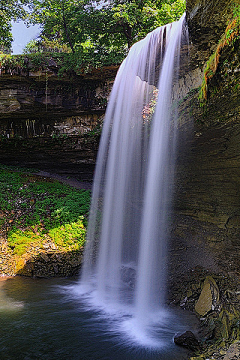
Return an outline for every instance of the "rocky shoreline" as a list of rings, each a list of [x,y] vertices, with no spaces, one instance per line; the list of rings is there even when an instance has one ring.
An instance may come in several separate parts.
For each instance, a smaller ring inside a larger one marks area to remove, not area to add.
[[[214,273],[200,267],[196,267],[188,270],[185,274],[176,278],[172,277],[170,278],[168,303],[194,313],[199,320],[199,325],[197,331],[190,329],[176,338],[177,345],[187,347],[193,354],[188,358],[191,360],[234,360],[240,358],[240,283],[238,278],[221,273]]]
[[[20,275],[34,277],[41,277],[45,278],[56,277],[70,277],[78,274],[81,265],[83,249],[78,250],[66,251],[67,250],[56,247],[54,243],[46,243],[46,249],[40,249],[38,245],[30,247],[24,255],[20,257],[10,252],[5,242],[1,247],[0,260],[0,276],[11,276]]]

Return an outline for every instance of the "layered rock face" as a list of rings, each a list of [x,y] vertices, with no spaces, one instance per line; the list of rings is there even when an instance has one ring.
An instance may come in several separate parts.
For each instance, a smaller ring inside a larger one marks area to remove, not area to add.
[[[34,71],[29,67],[27,72],[20,68],[12,70],[0,68],[0,162],[8,164],[35,167],[42,170],[59,173],[68,176],[73,175],[83,181],[92,181],[99,137],[96,133],[97,127],[101,124],[112,85],[118,66],[113,66],[79,76],[73,74],[69,76],[58,76],[57,69],[52,70],[51,63],[48,69],[43,71]],[[88,136],[91,132],[97,136]]]
[[[173,235],[174,240],[182,250],[175,259],[175,268],[184,271],[197,265],[216,272],[220,271],[234,277],[239,275],[240,269],[239,251],[240,247],[240,60],[239,38],[237,35],[233,42],[229,42],[221,51],[216,73],[208,82],[207,100],[200,102],[199,97],[199,87],[193,88],[182,100],[180,107],[180,130],[184,145],[180,149],[177,162],[177,167],[175,201],[176,219]],[[187,4],[190,37],[192,45],[190,62],[195,71],[189,73],[189,77],[197,71],[203,72],[209,56],[213,54],[219,41],[227,25],[227,20],[231,15],[231,2],[217,1],[190,1]],[[183,266],[182,259],[186,261]]]
[[[58,75],[49,68],[45,70],[39,71],[29,69],[28,72],[18,69],[10,70],[6,68],[0,68],[0,117],[1,121],[8,119],[15,120],[25,119],[36,120],[41,119],[44,125],[44,119],[46,119],[45,123],[57,123],[64,119],[74,117],[76,118],[89,119],[91,114],[100,114],[104,113],[112,83],[115,77],[118,67],[112,66],[82,76],[74,74],[72,75]],[[0,131],[3,136],[3,130],[1,126]]]

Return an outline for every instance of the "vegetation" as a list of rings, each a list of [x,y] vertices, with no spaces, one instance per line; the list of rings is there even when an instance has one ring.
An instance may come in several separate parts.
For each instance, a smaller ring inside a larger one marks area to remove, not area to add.
[[[142,112],[143,122],[146,124],[151,123],[152,118],[154,114],[157,103],[158,95],[158,89],[154,87],[151,94],[150,99],[147,105],[145,105]]]
[[[179,0],[160,0],[156,1],[146,0],[138,0],[118,1],[120,0],[107,1],[95,0],[97,1],[83,0],[77,2],[73,0],[34,0],[34,12],[32,18],[33,22],[43,24],[42,34],[51,39],[59,39],[64,43],[68,44],[74,53],[76,51],[80,52],[87,47],[89,51],[92,48],[99,51],[119,49],[126,46],[130,47],[133,43],[145,36],[148,32],[159,26],[178,19],[184,11],[185,7],[185,1]]]
[[[8,246],[13,250],[14,254],[22,255],[33,244],[37,242],[41,248],[46,241],[51,241],[56,245],[67,250],[69,248],[77,250],[83,246],[85,239],[86,225],[90,202],[90,192],[88,191],[75,189],[67,185],[54,181],[44,179],[35,175],[28,174],[20,170],[17,171],[5,166],[0,166],[0,230],[7,240]]]
[[[132,44],[146,36],[146,34],[157,27],[179,19],[185,10],[185,0],[135,0],[121,1],[117,0],[107,1],[98,0],[94,1],[90,0],[22,0],[18,1],[14,0],[8,2],[4,0],[0,7],[0,16],[2,6],[5,16],[0,19],[0,45],[9,47],[12,41],[11,30],[11,20],[24,19],[29,23],[41,25],[41,33],[39,38],[30,42],[25,49],[25,54],[39,53],[52,54],[61,53],[67,55],[60,58],[66,63],[65,70],[73,70],[79,73],[84,68],[98,67],[104,65],[120,64],[127,53]],[[24,6],[28,5],[28,12]]]
[[[200,91],[199,98],[200,102],[203,102],[207,100],[208,92],[208,86],[209,82],[214,75],[217,71],[220,59],[223,49],[231,47],[240,37],[240,6],[236,5],[233,10],[232,18],[229,22],[226,28],[225,32],[222,36],[215,51],[212,55],[207,62],[204,72],[204,77]]]
[[[56,41],[60,44],[65,44],[71,49],[71,53],[70,57],[75,66],[79,68],[89,65],[95,67],[108,64],[118,64],[122,61],[131,45],[142,38],[150,31],[159,26],[178,19],[185,10],[185,0],[161,0],[155,1],[145,0],[139,1],[135,0],[127,1],[98,1],[83,0],[77,2],[73,0],[34,0],[35,8],[32,18],[33,22],[42,24],[42,31],[40,41],[47,38],[51,41]]]

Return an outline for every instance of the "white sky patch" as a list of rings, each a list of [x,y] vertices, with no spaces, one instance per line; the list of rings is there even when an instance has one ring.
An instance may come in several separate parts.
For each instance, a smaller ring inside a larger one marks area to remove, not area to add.
[[[24,48],[29,41],[34,39],[39,35],[40,31],[40,29],[38,25],[33,25],[29,27],[27,27],[22,21],[17,23],[12,23],[13,27],[12,28],[12,32],[14,40],[12,44],[12,54],[16,55],[18,54],[22,54]]]

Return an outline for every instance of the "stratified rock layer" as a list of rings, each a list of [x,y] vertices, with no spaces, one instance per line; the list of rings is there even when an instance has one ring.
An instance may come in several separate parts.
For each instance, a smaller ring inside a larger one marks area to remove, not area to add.
[[[215,75],[208,82],[207,100],[200,102],[199,97],[200,89],[197,87],[189,92],[182,100],[180,107],[180,117],[179,122],[181,142],[177,162],[175,201],[175,226],[173,230],[174,243],[180,244],[186,251],[179,255],[178,270],[183,272],[188,268],[199,266],[216,272],[220,271],[230,276],[237,277],[240,271],[239,253],[240,249],[240,102],[240,42],[238,36],[234,40],[225,46],[221,51]],[[195,1],[188,1],[189,16],[196,6],[196,15],[194,11],[190,20],[190,38],[195,41],[194,46],[206,49],[211,56],[216,49],[216,45],[226,29],[227,15],[231,17],[230,2],[225,3],[221,1],[216,2],[219,8],[219,21],[213,22],[216,9],[212,2]],[[208,39],[209,44],[201,42],[201,38],[193,37],[197,30],[201,33],[205,28],[207,32],[202,34]],[[204,52],[195,66],[209,59]],[[196,68],[203,71],[205,67],[200,65]],[[195,19],[198,25],[192,29]],[[210,39],[214,34],[214,42]]]

